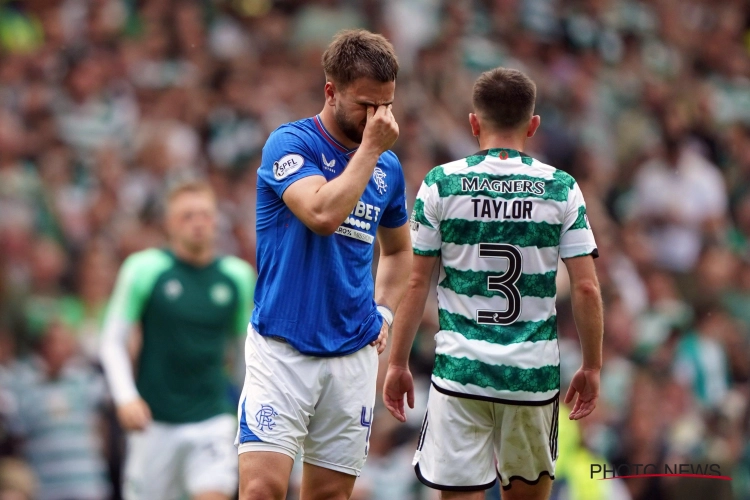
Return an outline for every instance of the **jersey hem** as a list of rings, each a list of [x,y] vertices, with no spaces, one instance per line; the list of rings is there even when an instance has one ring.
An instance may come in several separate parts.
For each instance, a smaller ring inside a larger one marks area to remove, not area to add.
[[[348,356],[357,352],[367,347],[369,344],[377,339],[380,333],[380,329],[382,328],[382,317],[381,317],[381,322],[375,334],[368,340],[364,342],[359,346],[355,348],[339,352],[318,351],[302,350],[288,338],[282,335],[269,335],[259,332],[256,326],[251,323],[254,332],[266,338],[286,343],[303,355],[312,357],[323,358],[331,358]]]
[[[593,249],[589,251],[585,251],[571,255],[567,255],[559,257],[564,260],[566,259],[586,256],[590,255],[594,258],[598,258],[599,256],[599,252],[597,247],[594,247]]]
[[[432,386],[439,392],[449,396],[483,401],[502,404],[520,406],[544,406],[552,403],[558,399],[560,394],[559,389],[553,397],[546,400],[540,401],[511,400],[507,399],[484,396],[466,393],[462,393],[442,388],[433,381],[431,381]]]
[[[418,479],[425,485],[433,489],[444,491],[467,492],[487,490],[495,485],[497,481],[496,477],[489,483],[481,485],[455,486],[439,485],[428,480],[423,476],[419,467],[419,463],[417,463],[414,468]]]
[[[440,256],[441,252],[441,250],[423,250],[415,248],[413,248],[413,253],[414,255],[423,256]]]

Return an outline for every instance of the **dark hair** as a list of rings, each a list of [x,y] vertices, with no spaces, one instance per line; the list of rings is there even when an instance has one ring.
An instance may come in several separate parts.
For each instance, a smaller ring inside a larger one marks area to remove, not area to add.
[[[474,84],[473,93],[473,104],[476,113],[500,130],[508,130],[517,128],[525,124],[533,116],[536,94],[536,86],[532,80],[523,73],[514,69],[500,67],[481,74]]]
[[[354,81],[363,77],[370,78],[379,82],[392,82],[396,80],[399,67],[393,46],[384,36],[359,29],[339,31],[322,56],[322,63],[326,77],[340,87],[345,87]]]

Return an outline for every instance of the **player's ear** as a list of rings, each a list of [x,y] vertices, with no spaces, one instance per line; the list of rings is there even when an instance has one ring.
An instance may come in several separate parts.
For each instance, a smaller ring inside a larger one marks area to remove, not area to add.
[[[539,115],[534,115],[531,119],[528,126],[526,133],[526,137],[529,138],[533,137],[540,125],[541,119]]]
[[[472,113],[469,113],[469,119],[472,131],[472,135],[476,137],[479,137],[480,131],[480,125],[479,120],[476,114]]]
[[[327,105],[333,106],[335,105],[336,91],[337,90],[334,83],[331,81],[327,81],[324,88],[325,97],[325,101]]]

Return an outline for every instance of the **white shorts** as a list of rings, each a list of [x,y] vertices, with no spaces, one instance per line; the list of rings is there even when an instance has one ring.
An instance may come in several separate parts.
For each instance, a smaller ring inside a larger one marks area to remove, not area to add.
[[[419,480],[431,488],[448,491],[471,491],[488,489],[494,485],[499,475],[503,489],[509,489],[511,480],[519,479],[528,484],[535,484],[544,474],[554,479],[554,472],[557,455],[558,399],[543,406],[529,406],[505,404],[446,395],[432,386],[413,464]]]
[[[306,463],[358,476],[366,460],[375,399],[378,359],[376,347],[370,345],[348,356],[325,358],[304,355],[285,342],[262,336],[249,327],[245,350],[247,370],[238,412],[239,428],[235,442],[240,453],[256,451],[271,451],[285,454],[294,459],[300,449]]]
[[[230,496],[237,492],[238,460],[231,442],[237,426],[233,415],[220,415],[201,422],[184,424],[168,424],[154,421],[145,431],[128,433],[123,495],[126,500],[169,500],[209,492],[220,492]]]

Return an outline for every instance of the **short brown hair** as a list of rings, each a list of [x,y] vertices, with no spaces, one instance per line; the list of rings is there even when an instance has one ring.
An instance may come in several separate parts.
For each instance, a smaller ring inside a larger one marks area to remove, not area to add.
[[[340,87],[345,87],[357,79],[364,77],[380,82],[392,82],[396,80],[399,67],[393,46],[384,36],[361,29],[356,30],[346,30],[338,32],[322,56],[322,62],[326,78],[332,81]]]
[[[215,199],[216,198],[215,193],[211,185],[207,181],[201,180],[191,180],[180,182],[172,186],[168,191],[166,199],[167,207],[179,196],[185,193],[204,193],[208,194]]]
[[[476,113],[500,130],[508,130],[515,129],[525,124],[533,116],[536,94],[536,86],[530,78],[520,71],[513,69],[500,67],[481,74],[473,86],[473,104]]]

